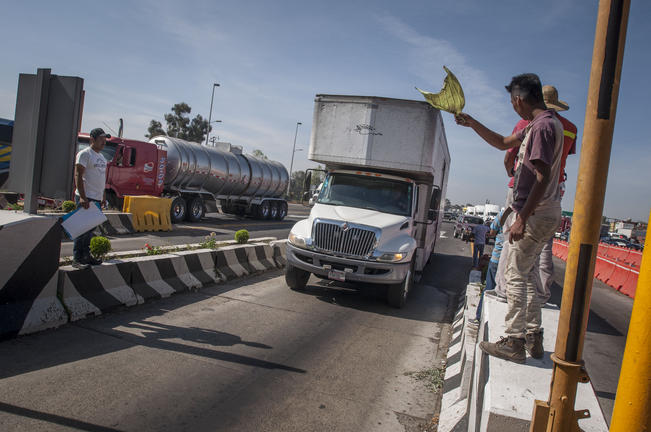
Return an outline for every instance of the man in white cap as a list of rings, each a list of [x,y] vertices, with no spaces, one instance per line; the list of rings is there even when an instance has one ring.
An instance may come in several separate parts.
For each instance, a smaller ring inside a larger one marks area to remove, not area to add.
[[[112,137],[99,128],[95,128],[90,133],[90,146],[78,152],[75,163],[75,172],[74,177],[76,186],[75,199],[77,205],[86,209],[94,202],[103,204],[105,200],[106,171],[107,161],[101,153],[106,143],[106,139]],[[90,241],[94,230],[90,230],[74,239],[72,266],[79,269],[87,268],[91,265],[101,264],[101,260],[97,260],[90,255]]]

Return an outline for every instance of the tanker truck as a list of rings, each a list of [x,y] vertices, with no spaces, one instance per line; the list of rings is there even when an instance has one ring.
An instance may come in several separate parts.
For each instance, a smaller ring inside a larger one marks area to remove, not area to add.
[[[185,220],[195,222],[200,220],[207,210],[216,210],[219,205],[225,214],[248,215],[261,219],[283,220],[287,214],[287,202],[281,197],[288,187],[289,175],[284,166],[278,162],[260,159],[243,153],[241,147],[226,143],[216,143],[211,147],[169,136],[156,136],[146,142],[115,137],[108,139],[102,152],[107,161],[107,181],[106,185],[107,199],[112,207],[121,208],[124,195],[148,195],[172,198],[171,219],[174,224]],[[89,136],[81,133],[78,138],[78,151],[89,145]]]

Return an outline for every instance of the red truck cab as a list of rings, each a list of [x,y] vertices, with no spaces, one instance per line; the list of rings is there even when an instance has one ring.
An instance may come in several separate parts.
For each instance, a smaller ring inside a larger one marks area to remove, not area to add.
[[[154,143],[125,139],[117,137],[107,139],[105,147],[101,152],[107,161],[106,195],[110,205],[115,208],[122,209],[122,200],[125,195],[142,195],[161,196],[164,186],[166,167],[167,151],[158,148]],[[90,137],[86,134],[78,134],[78,152],[89,146]]]

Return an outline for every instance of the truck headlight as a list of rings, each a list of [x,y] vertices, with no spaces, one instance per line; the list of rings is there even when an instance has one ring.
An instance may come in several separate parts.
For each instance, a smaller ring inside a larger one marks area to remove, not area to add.
[[[389,262],[396,262],[400,261],[408,255],[404,253],[384,253],[377,258],[378,261]]]
[[[305,238],[302,237],[290,232],[288,239],[289,243],[290,243],[295,246],[301,248],[306,248],[306,242]]]

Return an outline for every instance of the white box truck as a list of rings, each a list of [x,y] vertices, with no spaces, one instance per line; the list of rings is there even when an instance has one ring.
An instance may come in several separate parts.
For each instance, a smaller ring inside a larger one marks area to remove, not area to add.
[[[311,274],[324,278],[340,281],[373,283],[388,286],[387,297],[390,305],[400,308],[404,305],[415,276],[418,277],[429,260],[437,238],[443,212],[441,203],[444,199],[450,163],[450,157],[441,114],[425,102],[365,96],[316,95],[313,122],[308,159],[325,165],[327,173],[320,192],[308,218],[297,222],[290,232],[287,247],[286,283],[294,290],[304,289]]]

